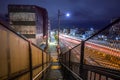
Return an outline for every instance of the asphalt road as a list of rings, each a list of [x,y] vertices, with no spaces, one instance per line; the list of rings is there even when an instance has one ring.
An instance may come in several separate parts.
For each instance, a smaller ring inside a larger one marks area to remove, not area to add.
[[[105,43],[104,42],[96,41],[96,44],[95,42],[94,44],[95,41],[89,41],[85,43],[85,48],[86,46],[85,51],[85,58],[84,56],[86,64],[94,65],[99,66],[105,67],[108,68],[116,69],[120,70],[120,60],[119,62],[120,56],[120,50],[115,48],[109,47],[107,44],[106,46],[101,44]],[[68,38],[67,37],[62,35],[63,36],[60,36],[61,49],[63,53],[69,50],[70,49],[71,49],[73,50],[71,52],[72,56],[71,58],[73,62],[79,62],[80,60],[80,45],[76,47],[76,45],[80,44],[80,42],[80,41],[74,39]],[[75,47],[76,48],[72,49],[73,48],[74,46]],[[107,58],[109,55],[109,59]]]

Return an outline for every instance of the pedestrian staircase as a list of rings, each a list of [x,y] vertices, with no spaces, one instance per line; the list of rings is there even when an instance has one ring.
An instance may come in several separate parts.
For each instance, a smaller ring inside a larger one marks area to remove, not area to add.
[[[53,60],[51,64],[52,64],[50,70],[50,71],[47,76],[45,80],[64,80],[60,70],[61,66],[60,65],[57,57],[55,58],[53,58]]]

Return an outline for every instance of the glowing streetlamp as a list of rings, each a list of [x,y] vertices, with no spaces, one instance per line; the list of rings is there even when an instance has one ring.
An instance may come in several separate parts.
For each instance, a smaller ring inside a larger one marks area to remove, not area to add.
[[[70,14],[68,13],[65,15],[68,17],[70,17]]]
[[[60,16],[65,15],[66,17],[70,17],[70,13],[62,14],[61,13],[59,9],[58,12],[58,44],[57,48],[60,49],[59,41],[59,37],[60,27]]]
[[[70,13],[62,14],[61,13],[59,9],[58,12],[58,46],[59,44],[59,38],[60,26],[60,16],[65,15],[66,17],[70,17]]]

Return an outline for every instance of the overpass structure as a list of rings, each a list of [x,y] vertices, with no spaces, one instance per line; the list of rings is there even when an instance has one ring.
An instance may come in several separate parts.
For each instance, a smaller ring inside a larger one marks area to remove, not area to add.
[[[120,22],[120,18],[116,20],[104,28],[91,36],[85,40],[77,40],[69,38],[60,37],[60,40],[65,42],[63,43],[67,48],[65,52],[64,51],[60,51],[62,52],[56,56],[58,56],[58,58],[56,58],[57,62],[59,61],[59,65],[62,67],[58,69],[60,69],[63,77],[60,79],[58,80],[120,80],[120,50],[119,48],[115,46],[110,47],[107,45],[103,45],[98,43],[94,43],[98,41],[93,41],[93,38],[98,35],[107,30],[111,27],[114,26]],[[17,33],[6,25],[0,22],[0,69],[0,80],[49,80],[45,78],[52,73],[48,74],[46,73],[49,73],[51,68],[51,64],[53,60],[49,53],[44,51],[34,44],[32,43],[24,37]],[[114,42],[110,44],[119,44],[119,42]],[[48,79],[51,80],[57,80],[55,79]],[[70,44],[74,44],[74,46],[72,45]],[[70,42],[68,43],[67,44],[66,42]],[[56,75],[58,74],[56,73],[55,73]],[[66,41],[64,40],[67,39]]]

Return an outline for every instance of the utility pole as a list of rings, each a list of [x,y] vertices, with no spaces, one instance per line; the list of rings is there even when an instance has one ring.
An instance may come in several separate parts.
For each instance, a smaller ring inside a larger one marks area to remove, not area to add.
[[[59,38],[60,26],[60,10],[58,8],[58,47],[59,45]]]
[[[60,47],[59,40],[60,42],[59,38],[60,26],[60,19],[61,13],[60,15],[60,10],[58,8],[58,40],[57,51],[59,56],[60,51]]]

